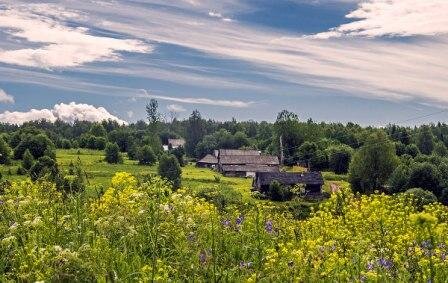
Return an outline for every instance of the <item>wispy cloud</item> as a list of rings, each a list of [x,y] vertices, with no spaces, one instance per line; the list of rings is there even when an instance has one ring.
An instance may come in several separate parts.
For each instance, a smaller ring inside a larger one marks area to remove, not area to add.
[[[120,60],[119,51],[138,52],[150,52],[152,47],[137,40],[125,39],[119,39],[108,37],[95,36],[90,34],[88,29],[83,27],[71,27],[65,26],[61,20],[79,16],[74,12],[68,11],[58,6],[46,4],[43,8],[41,5],[11,6],[0,11],[0,26],[4,31],[17,38],[25,39],[29,42],[35,43],[39,43],[39,45],[32,47],[26,42],[22,48],[8,50],[2,49],[2,45],[0,45],[0,62],[24,66],[28,66],[41,68],[70,67],[78,66],[87,63],[97,61]]]
[[[0,89],[0,103],[14,103],[14,97],[8,94],[2,89]]]
[[[183,106],[176,104],[171,104],[167,106],[167,109],[168,111],[178,113],[187,111]]]
[[[141,92],[152,98],[163,100],[189,104],[199,104],[217,106],[237,108],[246,108],[255,103],[253,102],[248,102],[237,100],[218,100],[206,98],[199,98],[181,97],[183,98],[167,96],[159,95],[155,95],[150,93],[145,90],[141,90]]]
[[[334,28],[327,32],[320,33],[314,36],[317,38],[325,38],[345,36],[364,36],[368,37],[387,36],[400,36],[431,35],[444,34],[448,33],[448,1],[444,0],[377,0],[369,0],[359,4],[358,8],[347,15],[347,18],[356,20],[356,21]]]
[[[232,22],[233,20],[231,18],[225,17],[220,13],[215,11],[209,11],[208,15],[211,17],[220,19],[225,22]]]
[[[117,123],[127,124],[127,122],[118,118],[110,113],[103,107],[97,107],[87,104],[79,104],[72,102],[68,104],[61,103],[54,106],[53,109],[32,109],[26,112],[19,112],[17,111],[13,112],[7,111],[3,113],[0,113],[0,121],[4,123],[17,124],[22,124],[29,121],[44,119],[53,122],[59,119],[63,121],[72,123],[76,120],[98,122],[109,119],[119,122]]]

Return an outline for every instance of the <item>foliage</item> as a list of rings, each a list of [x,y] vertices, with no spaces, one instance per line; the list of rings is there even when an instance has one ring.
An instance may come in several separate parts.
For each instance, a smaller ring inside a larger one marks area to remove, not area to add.
[[[417,145],[419,148],[420,152],[427,155],[431,154],[434,148],[434,137],[432,133],[430,128],[427,126],[423,126],[420,130],[420,131],[417,137]]]
[[[148,145],[141,147],[138,151],[138,160],[140,165],[152,165],[157,161],[157,157],[152,149],[149,145]]]
[[[298,116],[294,113],[290,112],[286,110],[282,110],[278,115],[276,121],[274,125],[276,134],[276,144],[281,138],[283,148],[283,152],[285,160],[285,165],[292,165],[296,163],[295,156],[295,152],[299,146],[303,143],[304,139],[302,135],[300,130],[300,126]]]
[[[30,169],[29,172],[30,178],[34,181],[44,177],[48,177],[46,178],[51,181],[56,181],[57,177],[58,177],[59,171],[57,164],[55,160],[47,156],[43,156],[38,159]]]
[[[181,168],[177,159],[174,155],[170,154],[166,154],[161,157],[161,158],[159,162],[158,172],[161,177],[169,181],[172,185],[173,189],[177,189],[180,188],[181,184],[181,176],[182,172]]]
[[[415,208],[420,211],[423,210],[424,206],[437,202],[437,198],[432,192],[425,190],[421,188],[413,188],[406,191],[405,194],[410,195],[413,199],[413,203]]]
[[[390,177],[388,183],[390,187],[388,191],[391,193],[397,193],[406,191],[406,190],[409,186],[409,182],[410,176],[409,167],[406,165],[402,164],[397,167],[393,172]]]
[[[186,145],[185,151],[191,156],[201,157],[196,155],[196,147],[198,143],[202,140],[205,134],[204,122],[198,110],[194,110],[190,116],[187,122],[186,131]]]
[[[405,195],[390,196],[375,195],[355,197],[350,191],[343,190],[333,195],[306,219],[297,221],[287,214],[276,213],[267,205],[239,208],[228,206],[226,210],[220,211],[206,200],[193,196],[182,190],[173,193],[165,182],[157,178],[151,178],[139,184],[136,178],[127,173],[117,173],[108,188],[99,198],[88,198],[83,192],[65,197],[50,183],[21,182],[6,186],[0,197],[1,208],[0,221],[0,281],[15,281],[34,282],[38,281],[61,282],[123,281],[156,282],[176,281],[287,282],[292,279],[303,282],[444,282],[448,275],[448,263],[446,259],[448,235],[448,210],[437,203],[424,206],[420,212],[414,205],[414,200]]]
[[[329,169],[336,173],[337,174],[346,174],[348,171],[351,158],[353,150],[348,146],[344,145],[341,145],[337,146],[332,146],[327,149]]]
[[[439,196],[441,192],[439,187],[440,181],[436,166],[427,162],[416,164],[410,169],[409,187],[420,188],[433,192],[435,195]]]
[[[364,145],[355,154],[350,164],[349,173],[349,180],[354,191],[365,193],[372,193],[374,190],[381,189],[387,181],[395,168],[398,162],[394,146],[382,132],[378,132],[369,136]]]
[[[2,138],[0,138],[0,164],[7,165],[11,163],[11,160],[12,150],[5,140]]]
[[[170,153],[176,157],[178,161],[180,166],[183,167],[185,165],[184,154],[185,156],[185,151],[183,147],[181,146],[178,147],[170,150]]]
[[[284,201],[291,200],[291,199],[293,195],[291,191],[291,188],[281,185],[278,181],[274,180],[269,186],[269,188],[267,194],[270,199],[274,201]]]
[[[33,156],[29,150],[30,149],[26,149],[26,150],[23,155],[22,163],[22,167],[27,170],[30,170],[33,165],[35,161]]]
[[[26,135],[22,138],[20,142],[14,150],[14,159],[22,159],[24,152],[28,149],[31,153],[35,159],[39,158],[45,155],[45,152],[48,150],[52,151],[55,148],[53,142],[44,134],[40,134],[36,135]]]
[[[118,145],[115,143],[108,143],[105,149],[105,159],[107,163],[114,164],[122,163],[123,161]]]

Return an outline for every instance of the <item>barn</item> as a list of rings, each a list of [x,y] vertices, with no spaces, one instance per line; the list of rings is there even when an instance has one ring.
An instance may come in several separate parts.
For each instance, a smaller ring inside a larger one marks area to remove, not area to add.
[[[259,172],[279,172],[279,167],[277,166],[252,165],[223,165],[222,167],[222,171],[225,176],[238,177],[255,177],[256,173]]]
[[[305,191],[313,193],[320,193],[324,184],[324,180],[320,172],[305,172],[301,173],[283,172],[257,172],[253,181],[253,189],[262,192],[268,192],[270,184],[274,181],[278,181],[282,185],[290,187],[300,184],[305,185]]]

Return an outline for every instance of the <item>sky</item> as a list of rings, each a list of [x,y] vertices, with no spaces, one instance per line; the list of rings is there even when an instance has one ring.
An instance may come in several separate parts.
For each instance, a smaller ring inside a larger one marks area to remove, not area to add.
[[[448,0],[170,0],[0,0],[0,122],[19,123],[35,119],[62,120],[72,123],[75,119],[94,121],[113,119],[121,123],[131,123],[145,118],[145,104],[152,98],[158,99],[160,110],[168,119],[175,116],[181,119],[188,117],[193,110],[198,109],[203,117],[218,120],[275,120],[277,113],[284,109],[297,113],[302,120],[337,122],[354,122],[364,125],[384,126],[390,123],[410,125],[440,121],[448,123],[448,112],[443,111],[448,105]]]

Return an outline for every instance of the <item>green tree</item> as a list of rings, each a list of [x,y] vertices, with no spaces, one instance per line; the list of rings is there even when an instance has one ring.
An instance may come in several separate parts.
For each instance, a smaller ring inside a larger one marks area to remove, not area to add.
[[[394,170],[398,162],[394,145],[383,132],[375,132],[368,137],[365,143],[354,155],[349,168],[349,180],[354,191],[364,193],[371,193],[377,189],[381,189],[388,179]]]
[[[178,147],[171,150],[170,149],[170,153],[174,155],[177,159],[181,167],[183,167],[185,164],[184,158],[185,152],[184,148],[181,146]]]
[[[437,202],[437,197],[430,191],[425,190],[421,188],[413,188],[406,191],[405,194],[412,198],[414,200],[414,204],[418,211],[424,210],[423,209],[426,204],[427,205]]]
[[[42,157],[45,153],[47,149],[54,150],[55,147],[52,141],[44,134],[39,134],[35,135],[25,135],[18,145],[14,150],[14,159],[22,159],[24,153],[28,148],[35,159]]]
[[[412,156],[412,158],[418,157],[417,156],[420,152],[419,148],[414,144],[409,144],[411,145],[407,145],[405,149],[405,154],[407,154],[411,156]]]
[[[410,170],[409,187],[413,187],[420,188],[433,192],[436,196],[440,196],[441,191],[440,184],[440,180],[438,172],[436,166],[428,162],[421,163],[417,163],[412,166]]]
[[[201,142],[204,137],[205,133],[205,128],[204,121],[201,116],[200,112],[198,110],[194,110],[190,116],[187,122],[186,129],[186,143],[185,147],[186,153],[190,156],[195,156],[196,151],[196,147],[200,141]],[[200,157],[199,155],[195,157]]]
[[[149,145],[145,145],[138,150],[138,160],[140,165],[152,165],[157,161],[157,157],[152,149]]]
[[[337,174],[346,174],[348,171],[349,165],[351,160],[353,149],[348,146],[344,145],[340,145],[338,146],[332,146],[327,149],[328,158],[329,166],[330,170],[331,170]]]
[[[437,142],[435,146],[433,152],[435,154],[441,157],[446,157],[448,155],[448,151],[447,148],[443,142]]]
[[[32,166],[33,166],[35,161],[33,156],[29,150],[30,149],[26,149],[25,153],[23,155],[22,163],[22,167],[27,170],[30,170]]]
[[[44,177],[48,177],[50,181],[56,181],[57,178],[59,173],[58,167],[56,161],[51,158],[47,156],[44,156],[39,158],[31,168],[30,171],[30,176],[31,180],[35,181],[40,178]]]
[[[302,144],[304,140],[300,130],[300,126],[298,117],[295,113],[284,110],[278,114],[275,124],[274,124],[276,136],[275,144],[279,144],[281,138],[281,142],[282,140],[284,159],[285,165],[292,165],[296,162],[295,157],[295,153],[298,147]]]
[[[89,132],[92,136],[99,137],[106,137],[107,133],[105,129],[102,124],[98,123],[93,123],[89,131]]]
[[[417,137],[417,144],[421,153],[423,154],[430,155],[432,152],[434,148],[434,137],[431,130],[429,126],[422,126],[419,133]]]
[[[174,155],[170,154],[164,154],[161,158],[159,162],[158,172],[161,177],[172,183],[173,189],[177,189],[180,188],[181,184],[181,178],[182,170],[179,163],[177,159]]]
[[[115,164],[122,163],[122,155],[121,157],[119,146],[115,143],[109,143],[106,145],[105,152],[105,161],[111,164]]]
[[[405,165],[402,164],[395,169],[389,179],[388,183],[390,187],[389,190],[390,193],[395,193],[404,192],[409,186],[408,187],[410,176],[409,167]]]
[[[0,164],[2,164],[7,165],[11,163],[11,160],[12,150],[3,138],[0,138]]]
[[[147,117],[150,127],[151,133],[153,134],[157,134],[158,132],[159,124],[161,120],[161,116],[159,112],[158,111],[158,104],[157,100],[153,99],[150,99],[150,101],[146,106],[146,111]]]

